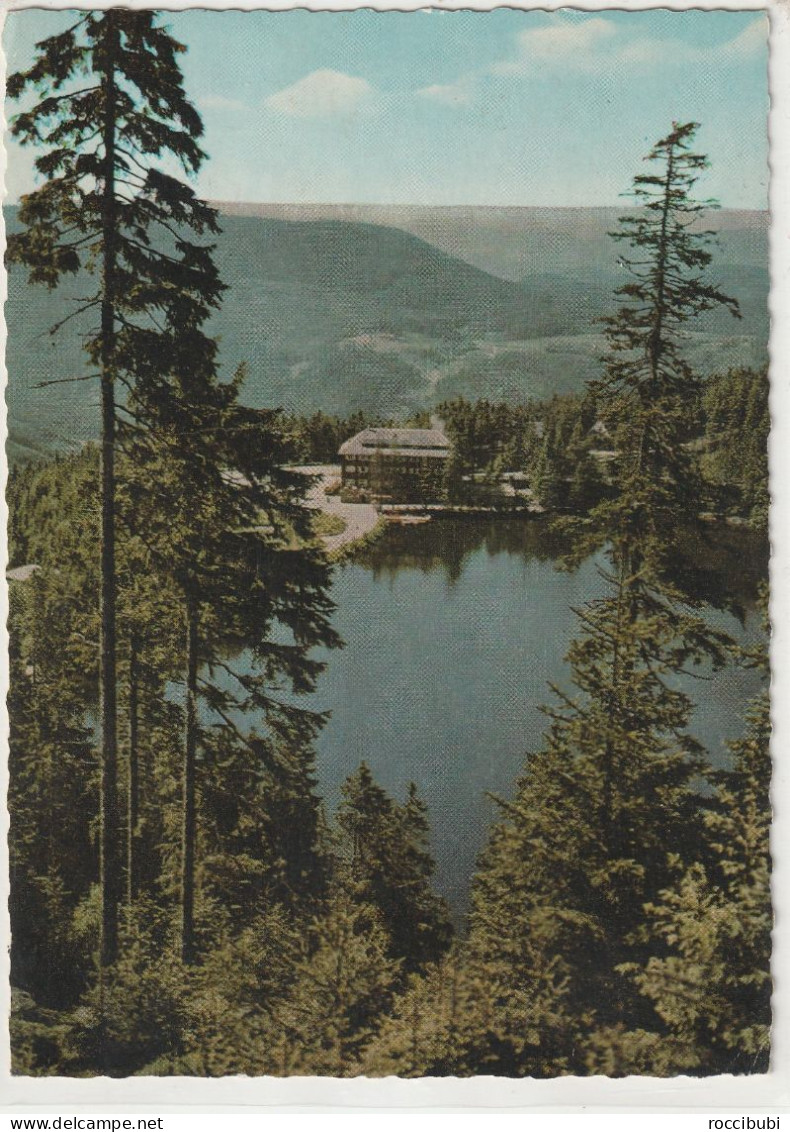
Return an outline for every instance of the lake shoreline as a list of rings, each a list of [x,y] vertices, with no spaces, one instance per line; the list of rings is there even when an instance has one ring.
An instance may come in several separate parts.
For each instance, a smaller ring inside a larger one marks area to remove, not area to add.
[[[567,648],[579,628],[573,610],[600,596],[603,588],[594,556],[570,572],[560,567],[567,546],[546,515],[520,523],[491,514],[439,519],[423,523],[384,521],[363,547],[348,543],[334,573],[335,622],[346,647],[328,657],[315,694],[314,709],[332,714],[316,741],[318,788],[330,812],[339,804],[341,784],[364,760],[382,787],[400,802],[412,780],[429,808],[432,850],[437,863],[435,886],[448,900],[459,923],[468,909],[469,883],[497,812],[490,795],[510,799],[529,750],[539,749],[547,724],[539,706],[551,699],[550,683],[565,686]],[[694,599],[708,600],[711,621],[747,648],[761,632],[755,594],[767,568],[764,549],[746,530],[708,522],[689,532],[684,541],[686,561],[704,574],[683,575],[682,584],[693,587]],[[742,713],[759,684],[759,675],[733,665],[687,684],[696,705],[692,729],[717,766],[728,765],[727,742],[742,733]]]

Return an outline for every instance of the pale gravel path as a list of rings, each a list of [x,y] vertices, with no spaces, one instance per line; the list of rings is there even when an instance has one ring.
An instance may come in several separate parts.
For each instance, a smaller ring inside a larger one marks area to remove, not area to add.
[[[300,466],[291,470],[321,477],[307,492],[305,499],[307,506],[338,517],[346,523],[346,528],[340,534],[323,536],[323,542],[328,551],[334,551],[347,544],[359,540],[375,528],[381,516],[371,504],[354,504],[341,502],[337,496],[326,496],[326,487],[340,479],[341,470],[339,465],[323,465],[321,466]]]

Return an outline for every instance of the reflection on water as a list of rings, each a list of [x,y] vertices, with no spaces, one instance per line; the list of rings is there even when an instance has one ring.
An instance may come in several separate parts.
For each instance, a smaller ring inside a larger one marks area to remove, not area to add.
[[[701,523],[683,530],[672,560],[671,578],[683,592],[716,608],[730,611],[743,623],[754,610],[758,587],[768,578],[769,545],[766,541],[747,528],[735,528],[722,525]]]
[[[568,551],[568,540],[552,530],[549,523],[536,517],[527,519],[453,519],[416,524],[391,525],[384,537],[363,550],[354,561],[371,570],[376,578],[395,575],[404,569],[414,569],[426,572],[443,570],[451,584],[461,577],[466,559],[482,549],[490,558],[505,553],[540,562],[555,561]]]
[[[551,698],[546,683],[568,680],[563,658],[578,626],[571,609],[601,592],[602,582],[593,560],[571,573],[558,570],[555,560],[567,549],[543,520],[445,520],[389,529],[381,540],[335,574],[336,625],[347,647],[330,655],[315,698],[315,706],[333,713],[317,744],[321,788],[331,806],[337,802],[340,783],[364,758],[384,787],[402,799],[409,781],[415,781],[429,806],[437,866],[437,886],[460,912],[464,908],[469,880],[495,808],[487,794],[510,796],[526,752],[539,746],[546,721],[538,709]],[[741,641],[753,639],[760,631],[755,605],[756,590],[767,569],[766,550],[749,531],[710,527],[684,534],[683,549],[677,559],[676,580],[717,607],[711,618]],[[693,728],[719,766],[727,758],[724,741],[740,734],[742,708],[759,687],[756,673],[732,667],[703,681],[688,680],[687,690],[698,703]]]
[[[558,565],[571,548],[568,537],[553,529],[549,521],[533,516],[528,519],[457,519],[418,524],[391,525],[384,537],[356,555],[355,562],[370,569],[376,578],[392,577],[405,568],[427,572],[443,570],[449,583],[457,581],[469,556],[482,549],[490,557],[505,553]],[[706,602],[719,609],[727,609],[742,620],[754,606],[758,585],[767,578],[769,548],[766,542],[749,529],[709,523],[701,523],[682,529],[672,560],[670,579],[694,599]]]

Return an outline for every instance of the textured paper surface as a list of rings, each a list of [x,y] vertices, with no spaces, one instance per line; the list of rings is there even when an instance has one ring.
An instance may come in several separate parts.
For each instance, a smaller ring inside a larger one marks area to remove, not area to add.
[[[586,17],[524,26],[523,35],[549,28],[530,43],[513,31],[505,52],[483,51],[484,32],[462,36],[453,78],[445,57],[435,83],[415,76],[411,89],[388,90],[385,36],[372,37],[371,52],[381,51],[378,81],[350,59],[346,73],[335,61],[330,43],[311,52],[291,40],[292,57],[278,82],[268,80],[262,90],[225,88],[221,67],[209,68],[205,92],[188,86],[225,161],[209,162],[199,191],[212,200],[295,201],[293,209],[256,210],[279,220],[343,219],[403,228],[405,221],[394,205],[585,206],[587,176],[595,186],[596,204],[614,204],[637,170],[638,158],[662,132],[639,127],[641,107],[637,98],[619,116],[622,136],[630,128],[640,136],[626,155],[600,147],[591,168],[582,155],[572,174],[552,150],[552,126],[546,127],[533,151],[527,147],[502,171],[496,167],[497,128],[519,105],[512,86],[524,82],[527,49],[539,59],[544,83],[568,91],[583,77],[591,101],[605,121],[615,96],[612,77],[664,72],[670,55],[684,75],[695,69],[700,93],[724,73],[730,75],[731,128],[722,112],[714,142],[699,146],[721,170],[708,192],[743,209],[766,207],[756,202],[765,179],[758,165],[759,139],[746,136],[737,119],[754,91],[737,98],[741,62],[751,57],[760,5],[738,6],[744,18],[735,36],[720,38],[716,60],[703,44],[671,36],[671,13],[664,9],[661,30],[638,35],[623,30],[622,15],[596,5],[585,8]],[[751,1108],[787,1103],[785,989],[788,961],[781,914],[786,842],[787,775],[783,765],[786,588],[783,540],[787,394],[782,376],[787,350],[788,114],[786,5],[767,8],[771,32],[770,200],[771,212],[771,536],[774,799],[774,898],[778,916],[774,953],[775,1009],[772,1067],[768,1077],[706,1080],[679,1077],[668,1080],[424,1080],[128,1080],[7,1079],[7,1103],[34,1107],[90,1104],[251,1105],[430,1106],[553,1107],[586,1104],[604,1107]],[[398,121],[399,101],[409,99],[421,109],[413,124],[423,155],[407,163],[403,182],[392,184],[401,138],[389,145],[386,130]],[[432,151],[457,113],[473,115],[474,136],[492,143],[481,163],[461,147],[441,164]],[[264,134],[251,134],[264,155],[267,143],[278,155],[268,164],[253,150],[233,168],[236,123],[251,107],[263,107]],[[79,406],[47,413],[47,437],[61,437],[79,427]],[[16,146],[7,152],[7,199],[26,186],[25,165]],[[443,239],[438,214],[428,211],[416,220],[420,239]],[[399,16],[399,35],[414,35],[414,59],[420,58],[420,35],[403,22],[443,18],[416,12]],[[577,104],[559,95],[555,130],[567,129]],[[511,89],[500,104],[487,96],[492,77],[511,79]],[[360,200],[370,207],[338,214],[326,205]],[[512,279],[518,278],[518,257],[501,250]],[[454,856],[452,829],[452,817],[447,821],[448,861]],[[703,118],[702,112],[682,106],[678,118]],[[549,162],[549,176],[535,175],[542,162]],[[585,135],[583,120],[577,126],[580,146]],[[330,167],[333,152],[342,154],[336,167]],[[477,20],[497,18],[480,10]],[[458,256],[469,264],[468,248]],[[36,415],[33,401],[23,409]]]

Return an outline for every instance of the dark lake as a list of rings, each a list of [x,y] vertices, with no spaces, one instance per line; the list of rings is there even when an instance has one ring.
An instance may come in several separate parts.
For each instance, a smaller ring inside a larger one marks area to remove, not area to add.
[[[337,569],[334,585],[336,624],[346,648],[332,653],[315,697],[315,707],[332,710],[332,718],[317,741],[319,786],[331,808],[338,802],[340,783],[365,759],[379,783],[400,800],[412,779],[428,804],[437,869],[435,885],[462,914],[471,874],[496,808],[486,792],[509,797],[528,751],[539,747],[546,722],[538,705],[552,701],[547,681],[563,684],[568,677],[563,657],[577,628],[572,608],[601,592],[602,583],[592,559],[570,574],[556,566],[562,547],[542,520],[442,520],[423,525],[392,527],[353,562]],[[743,643],[762,632],[755,608],[756,589],[767,570],[767,549],[747,530],[709,526],[687,534],[679,572],[688,588],[710,600],[709,617]],[[760,685],[756,673],[733,666],[704,680],[688,679],[684,685],[698,704],[692,728],[718,766],[727,760],[725,741],[740,735],[742,709]]]

